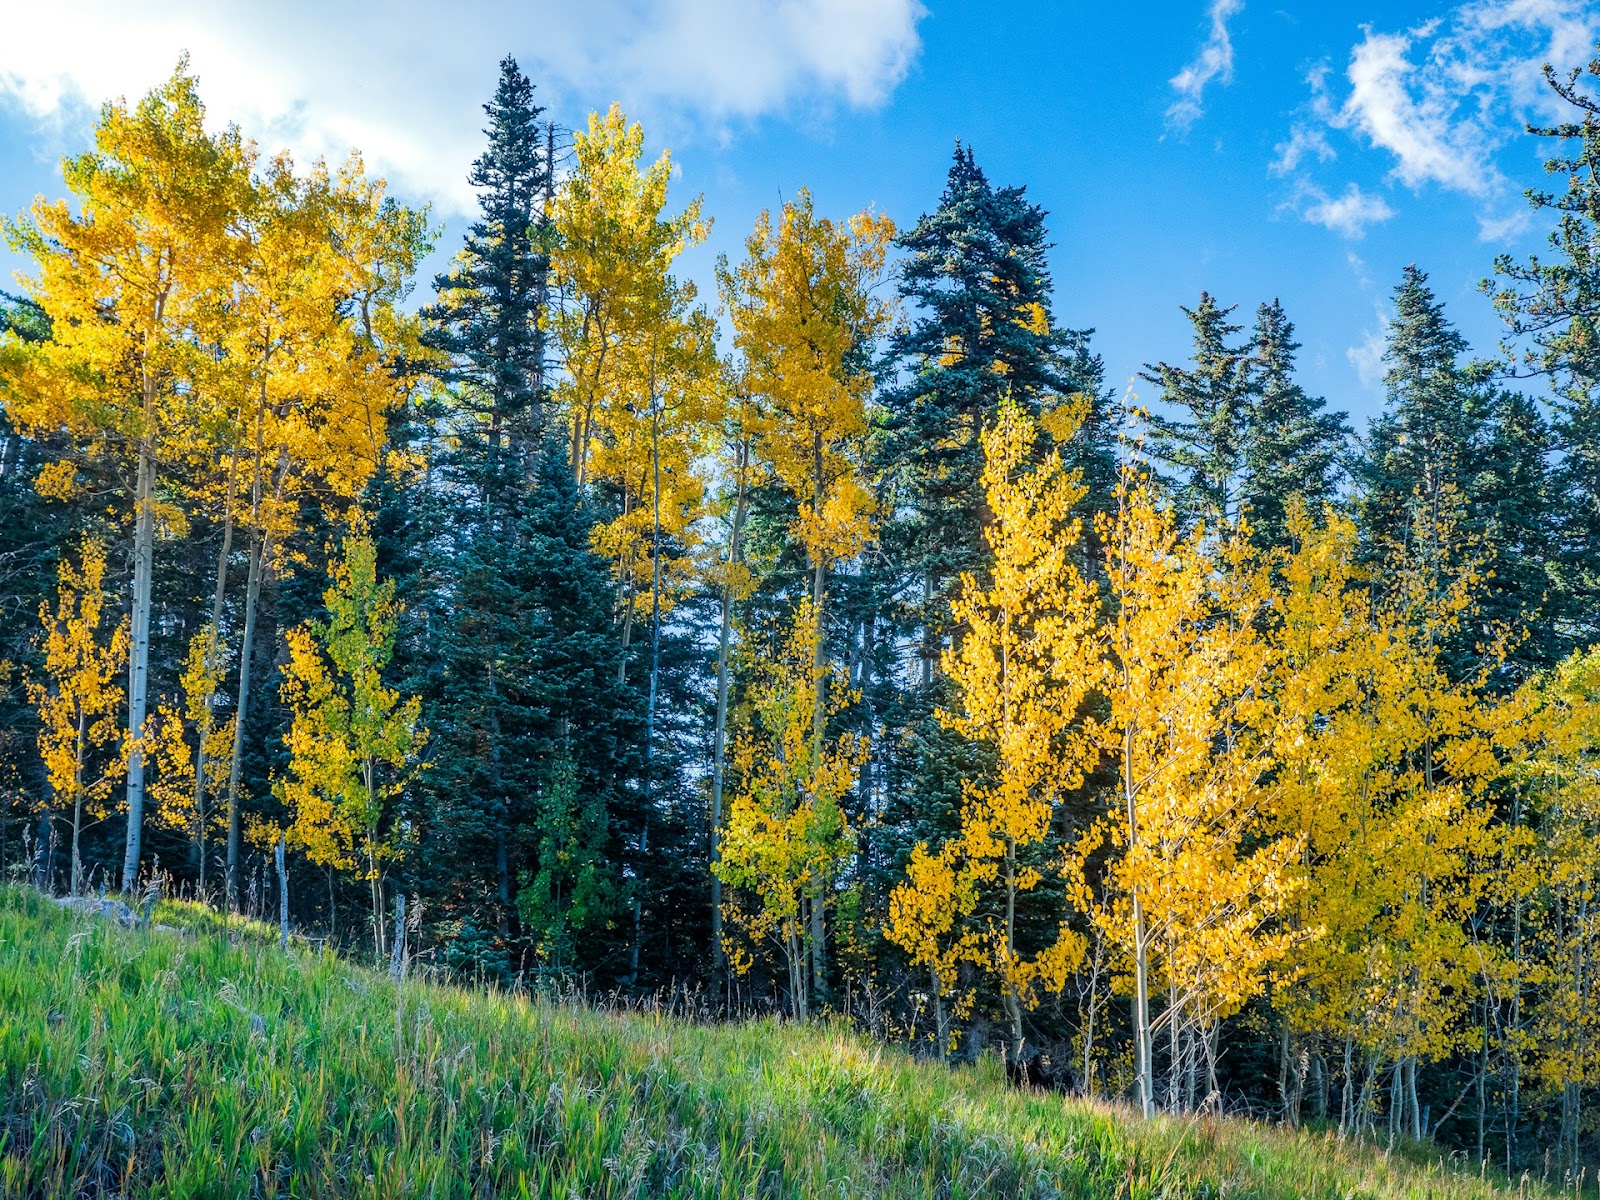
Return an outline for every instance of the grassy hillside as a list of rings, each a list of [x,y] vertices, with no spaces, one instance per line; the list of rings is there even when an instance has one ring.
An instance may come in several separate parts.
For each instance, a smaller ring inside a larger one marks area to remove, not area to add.
[[[639,1016],[608,1015],[414,983],[397,990],[385,979],[327,956],[297,951],[288,956],[248,930],[191,934],[124,931],[107,922],[67,914],[29,890],[0,888],[0,1196],[11,1197],[720,1197],[1298,1197],[1493,1197],[1507,1192],[1449,1167],[1246,1123],[1139,1122],[1116,1108],[1015,1092],[994,1069],[945,1071],[827,1029],[800,1030],[768,1022],[705,1029]]]

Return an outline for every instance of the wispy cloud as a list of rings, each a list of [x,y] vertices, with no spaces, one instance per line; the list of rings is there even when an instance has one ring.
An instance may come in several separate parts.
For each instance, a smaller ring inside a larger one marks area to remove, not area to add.
[[[1560,68],[1585,62],[1600,34],[1600,10],[1582,0],[1469,0],[1444,16],[1405,30],[1381,30],[1368,25],[1352,49],[1338,95],[1325,65],[1307,77],[1312,97],[1287,139],[1278,145],[1272,173],[1295,176],[1297,198],[1317,192],[1305,167],[1312,156],[1325,163],[1335,156],[1331,135],[1338,132],[1382,156],[1390,181],[1414,190],[1435,186],[1473,198],[1479,205],[1480,237],[1499,241],[1527,227],[1527,217],[1516,202],[1515,189],[1498,166],[1499,153],[1529,119],[1550,114],[1552,98],[1540,75],[1546,61]],[[1388,203],[1350,184],[1336,201],[1298,205],[1302,217],[1346,234],[1394,214]]]
[[[1356,183],[1350,183],[1342,194],[1336,197],[1330,197],[1316,189],[1308,187],[1299,206],[1300,215],[1308,222],[1321,225],[1351,239],[1363,238],[1368,226],[1388,220],[1395,215],[1395,211],[1382,197],[1366,193]]]
[[[1177,97],[1166,112],[1169,125],[1180,130],[1188,130],[1203,114],[1203,95],[1206,88],[1214,79],[1226,84],[1231,81],[1233,65],[1233,49],[1227,22],[1244,8],[1244,0],[1212,0],[1208,10],[1209,32],[1207,39],[1199,48],[1194,59],[1169,81]]]
[[[1361,383],[1370,390],[1377,391],[1382,385],[1384,370],[1384,354],[1386,350],[1390,316],[1381,304],[1377,308],[1375,325],[1367,332],[1359,343],[1347,348],[1346,357]]]
[[[1354,48],[1347,74],[1351,91],[1339,115],[1339,125],[1358,130],[1375,147],[1389,152],[1395,159],[1394,174],[1412,188],[1430,181],[1464,192],[1482,196],[1500,179],[1490,160],[1489,137],[1479,121],[1459,113],[1460,94],[1443,86],[1444,79],[1455,72],[1440,69],[1438,61],[1418,67],[1409,57],[1414,41],[1431,36],[1432,24],[1406,35],[1380,34],[1368,29],[1364,40]]]
[[[918,26],[926,12],[920,0],[553,0],[529,7],[518,0],[457,0],[446,17],[428,0],[392,0],[379,19],[369,7],[298,0],[249,7],[202,0],[58,0],[17,6],[0,41],[0,98],[40,121],[62,120],[117,96],[137,97],[169,74],[181,50],[189,51],[212,115],[236,122],[270,146],[287,145],[299,155],[339,158],[355,145],[402,189],[435,200],[447,214],[470,209],[464,173],[481,140],[482,104],[493,87],[497,60],[509,49],[540,85],[540,100],[562,106],[566,117],[614,98],[677,134],[722,134],[739,122],[798,107],[879,104],[901,83],[920,49]],[[440,20],[449,20],[449,36],[440,36]]]
[[[1275,146],[1276,157],[1268,169],[1275,175],[1292,174],[1306,158],[1313,157],[1325,163],[1336,158],[1336,153],[1321,129],[1299,123],[1292,125],[1290,137]]]

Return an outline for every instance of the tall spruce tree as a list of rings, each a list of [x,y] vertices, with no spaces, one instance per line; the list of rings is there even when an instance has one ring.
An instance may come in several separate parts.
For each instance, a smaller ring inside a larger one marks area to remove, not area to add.
[[[604,964],[591,949],[617,921],[621,885],[615,815],[636,764],[640,719],[638,691],[618,680],[619,650],[612,625],[610,571],[589,545],[594,519],[579,499],[562,435],[551,433],[533,464],[540,482],[523,493],[510,527],[471,523],[457,539],[445,540],[439,571],[446,578],[448,618],[435,625],[424,716],[432,732],[431,764],[420,790],[426,825],[424,876],[456,935],[446,953],[457,967],[499,974],[540,962],[590,969]],[[571,878],[552,873],[552,845],[583,860]]]
[[[1324,399],[1308,395],[1295,379],[1295,355],[1301,345],[1294,340],[1294,328],[1278,299],[1259,306],[1250,349],[1250,394],[1244,422],[1241,500],[1248,511],[1258,545],[1279,547],[1288,543],[1288,497],[1300,495],[1314,511],[1336,496],[1349,429],[1344,412],[1326,412]]]
[[[1385,355],[1386,410],[1371,426],[1359,472],[1359,508],[1364,534],[1374,553],[1411,544],[1415,529],[1452,530],[1447,558],[1457,564],[1475,561],[1482,577],[1474,593],[1477,619],[1464,623],[1444,653],[1447,668],[1459,678],[1480,662],[1478,650],[1500,625],[1520,638],[1511,666],[1529,668],[1552,661],[1555,646],[1546,586],[1546,455],[1549,437],[1542,419],[1526,398],[1495,388],[1489,365],[1468,359],[1469,344],[1450,321],[1420,268],[1410,265],[1396,289]]]
[[[1229,319],[1237,306],[1221,307],[1210,293],[1202,291],[1198,305],[1181,309],[1194,328],[1194,350],[1190,367],[1161,362],[1146,365],[1140,377],[1160,388],[1159,400],[1168,410],[1151,409],[1147,415],[1149,452],[1170,472],[1164,477],[1184,515],[1192,519],[1233,518],[1240,500],[1253,381],[1250,346],[1236,339],[1244,328]]]
[[[1098,417],[1105,405],[1102,364],[1087,348],[1090,332],[1060,328],[1054,323],[1044,210],[1026,199],[1023,186],[994,187],[977,164],[971,148],[958,144],[940,203],[896,240],[904,254],[898,290],[911,322],[890,341],[889,352],[901,379],[879,397],[886,414],[881,450],[883,464],[892,477],[895,519],[883,537],[886,552],[906,578],[909,607],[923,631],[921,670],[924,681],[931,677],[949,624],[948,605],[961,572],[981,570],[984,563],[981,431],[1007,395],[1033,417],[1082,393]],[[1109,477],[1111,456],[1083,435],[1085,444],[1069,448],[1099,480]],[[1106,431],[1104,419],[1085,422],[1090,433]]]
[[[1408,265],[1394,293],[1394,315],[1389,322],[1384,354],[1386,409],[1372,424],[1361,470],[1363,489],[1360,504],[1364,534],[1376,545],[1402,544],[1412,523],[1413,506],[1454,490],[1464,503],[1472,450],[1480,433],[1485,409],[1483,376],[1464,362],[1469,344],[1449,320],[1420,268]]]
[[[539,120],[544,110],[533,101],[534,87],[511,56],[500,63],[500,79],[493,99],[486,105],[488,146],[473,164],[467,180],[478,192],[480,212],[450,270],[436,279],[437,301],[423,313],[430,323],[423,342],[448,358],[447,379],[459,385],[457,400],[468,420],[460,431],[464,454],[481,486],[491,490],[505,486],[499,476],[511,466],[527,466],[539,452],[546,420],[545,341],[539,318],[545,306],[549,269],[547,212],[552,180],[549,134]]]
[[[1568,106],[1568,120],[1527,129],[1550,148],[1545,171],[1566,181],[1564,193],[1534,188],[1526,193],[1535,212],[1553,218],[1547,259],[1535,255],[1521,262],[1506,254],[1495,259],[1496,281],[1484,281],[1513,338],[1516,367],[1548,379],[1552,391],[1554,464],[1549,482],[1554,535],[1552,617],[1562,643],[1584,645],[1600,639],[1600,252],[1600,97],[1584,88],[1600,84],[1600,54],[1581,69],[1562,75],[1546,66],[1545,79],[1556,97]]]
[[[437,280],[438,301],[426,310],[425,343],[441,355],[446,397],[438,422],[446,437],[431,483],[446,499],[432,508],[439,523],[424,539],[432,563],[423,570],[444,585],[429,638],[425,719],[434,732],[433,767],[426,777],[434,836],[427,871],[462,935],[454,956],[480,969],[502,970],[541,943],[548,920],[559,920],[565,939],[571,926],[557,901],[526,907],[518,898],[523,877],[543,878],[529,856],[554,833],[538,829],[541,815],[569,822],[604,808],[617,780],[610,765],[615,740],[585,725],[585,713],[608,728],[630,710],[618,692],[605,571],[589,550],[590,519],[581,507],[561,438],[552,434],[540,319],[547,301],[551,139],[527,78],[508,57],[488,113],[487,145],[468,178],[479,191],[480,212],[452,269]],[[563,790],[574,777],[599,804],[570,809],[547,794],[555,773]],[[558,835],[590,845],[598,834],[568,829]],[[537,918],[523,943],[519,917],[526,910]]]

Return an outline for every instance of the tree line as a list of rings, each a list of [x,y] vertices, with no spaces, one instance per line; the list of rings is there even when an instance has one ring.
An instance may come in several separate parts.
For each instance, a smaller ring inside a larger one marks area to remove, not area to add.
[[[1107,387],[1091,334],[1056,322],[1045,212],[958,146],[939,202],[906,229],[876,211],[830,217],[803,191],[764,214],[704,297],[675,265],[710,229],[701,201],[672,197],[673,165],[615,105],[568,136],[549,120],[515,61],[504,61],[471,177],[480,209],[450,265],[419,299],[413,280],[438,231],[351,158],[337,168],[266,155],[236,129],[211,130],[188,64],[140,102],[105,106],[90,150],[63,163],[68,200],[38,200],[6,233],[33,265],[0,312],[0,637],[5,645],[0,859],[43,888],[185,889],[232,910],[272,912],[285,894],[297,924],[384,957],[392,899],[408,896],[420,950],[443,972],[505,987],[698,988],[717,1011],[844,1016],[883,1038],[953,1059],[997,1049],[1017,1071],[1042,1049],[1079,1091],[1130,1097],[1143,1111],[1227,1108],[1452,1143],[1504,1168],[1579,1171],[1597,1155],[1600,709],[1600,309],[1597,61],[1548,80],[1572,119],[1536,130],[1566,191],[1529,193],[1553,231],[1547,258],[1497,260],[1484,289],[1507,323],[1507,350],[1478,358],[1416,266],[1396,286],[1385,348],[1385,409],[1363,434],[1297,381],[1295,326],[1276,299],[1246,317],[1202,292],[1186,358],[1147,365],[1148,405]]]

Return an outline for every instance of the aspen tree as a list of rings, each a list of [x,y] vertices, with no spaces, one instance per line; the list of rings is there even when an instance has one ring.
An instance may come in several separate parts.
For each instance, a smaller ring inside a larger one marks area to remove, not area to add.
[[[1181,533],[1171,510],[1156,499],[1147,480],[1131,466],[1125,468],[1117,512],[1100,520],[1115,614],[1110,626],[1109,717],[1104,727],[1106,749],[1119,756],[1119,812],[1107,820],[1104,833],[1112,847],[1110,901],[1094,917],[1131,959],[1136,1069],[1140,1107],[1148,1114],[1155,1105],[1153,1037],[1165,1029],[1170,1047],[1168,1101],[1174,1106],[1194,1104],[1198,1053],[1214,1075],[1216,1023],[1263,990],[1268,969],[1287,950],[1290,938],[1271,927],[1296,885],[1288,869],[1297,851],[1294,838],[1258,839],[1264,783],[1273,766],[1264,680],[1270,657],[1255,626],[1267,597],[1268,574],[1251,560],[1245,528]],[[1157,988],[1166,991],[1166,1005],[1152,1018],[1150,1005]]]
[[[1600,780],[1593,766],[1600,756],[1600,650],[1578,652],[1523,690],[1534,709],[1528,730],[1538,739],[1534,751],[1520,765],[1520,773],[1530,782],[1540,834],[1527,933],[1540,961],[1533,978],[1542,985],[1526,1037],[1528,1045],[1513,1044],[1509,1051],[1532,1062],[1534,1079],[1559,1096],[1559,1163],[1569,1170],[1579,1164],[1584,1096],[1600,1077],[1600,903]]]
[[[648,618],[650,638],[646,712],[645,812],[637,847],[647,851],[652,811],[662,618],[693,577],[696,523],[705,512],[705,485],[700,470],[723,395],[712,320],[696,303],[697,289],[670,274],[677,255],[706,239],[709,228],[698,197],[677,217],[663,217],[672,162],[666,152],[650,167],[640,168],[644,132],[613,105],[605,117],[591,113],[588,130],[575,136],[576,169],[563,185],[556,203],[554,277],[564,302],[555,319],[557,342],[569,369],[561,394],[573,422],[573,463],[578,480],[608,485],[619,494],[621,512],[594,529],[594,547],[613,563],[623,647],[618,680],[624,679],[636,620]],[[643,897],[635,892],[630,976],[637,973]]]
[[[614,104],[604,116],[592,112],[586,129],[574,135],[574,167],[557,192],[551,268],[559,303],[550,317],[557,351],[566,375],[556,392],[571,424],[573,470],[580,486],[592,481],[591,455],[615,440],[615,430],[605,430],[604,409],[613,399],[630,391],[625,381],[639,372],[641,353],[649,349],[654,321],[664,316],[682,317],[693,305],[693,287],[671,281],[671,263],[685,249],[704,241],[709,229],[698,197],[674,218],[664,216],[673,163],[668,152],[641,168],[644,132]]]
[[[287,770],[274,787],[290,816],[288,836],[317,865],[354,873],[370,887],[375,954],[385,954],[382,866],[395,852],[390,827],[392,804],[418,770],[418,757],[428,734],[420,725],[420,699],[402,696],[382,681],[392,656],[399,609],[392,584],[377,577],[375,548],[370,538],[352,532],[330,570],[331,585],[324,594],[328,619],[305,624],[288,633],[289,661],[284,665],[281,694],[293,718],[284,742],[291,755]]]
[[[208,837],[216,821],[216,806],[225,794],[228,764],[234,741],[235,718],[218,722],[213,699],[224,683],[223,665],[226,648],[213,626],[207,625],[193,635],[180,681],[181,707],[165,701],[156,710],[151,759],[156,769],[149,788],[157,806],[155,817],[165,827],[187,834],[191,840],[201,895],[205,895],[208,863]]]
[[[1417,1136],[1425,1135],[1416,1081],[1419,1065],[1477,1045],[1480,1032],[1469,1019],[1482,981],[1502,971],[1497,950],[1471,935],[1473,918],[1501,892],[1499,858],[1515,859],[1526,846],[1526,833],[1496,822],[1489,788],[1505,771],[1496,752],[1498,716],[1480,695],[1483,676],[1458,683],[1448,677],[1442,653],[1467,612],[1476,577],[1470,563],[1447,569],[1453,531],[1439,505],[1417,503],[1407,539],[1372,570],[1358,568],[1355,528],[1331,514],[1320,532],[1300,512],[1290,520],[1297,547],[1285,558],[1278,691],[1285,771],[1273,802],[1275,831],[1302,842],[1298,872],[1304,884],[1285,912],[1289,928],[1317,938],[1290,950],[1278,1002],[1295,1032],[1325,1035],[1341,1047],[1344,1081],[1339,1124],[1346,1129],[1368,1126],[1388,1069],[1391,1129]]]
[[[754,443],[756,455],[799,506],[789,534],[805,549],[811,579],[810,616],[818,624],[812,643],[816,657],[813,736],[823,738],[828,674],[824,669],[827,574],[835,562],[855,556],[872,537],[875,502],[862,470],[872,376],[866,365],[873,341],[887,326],[893,307],[873,294],[895,229],[889,218],[866,211],[840,222],[816,215],[810,193],[803,190],[776,217],[763,211],[745,244],[746,258],[734,269],[723,259],[718,264],[719,291],[730,316],[735,346],[743,356],[749,387],[763,405]],[[818,893],[810,901],[812,969],[821,989],[826,987],[825,896]]]
[[[103,546],[88,538],[81,544],[77,566],[64,558],[59,567],[56,610],[42,604],[39,615],[43,630],[44,680],[28,679],[26,690],[39,718],[38,749],[54,801],[69,808],[71,821],[70,894],[81,894],[81,840],[85,819],[100,820],[107,816],[112,787],[126,768],[126,745],[119,722],[125,693],[117,678],[127,663],[129,637],[126,622],[107,628],[104,587],[106,560]]]
[[[206,394],[192,386],[215,334],[217,300],[230,286],[232,226],[247,196],[252,153],[234,128],[208,134],[195,80],[182,59],[170,80],[132,107],[121,101],[104,106],[95,131],[95,150],[63,162],[64,180],[77,203],[37,201],[28,219],[9,228],[14,244],[34,257],[38,271],[23,284],[48,317],[54,335],[38,345],[22,387],[16,388],[7,410],[22,428],[40,433],[64,431],[130,457],[134,482],[130,502],[133,565],[128,688],[127,828],[121,878],[123,888],[133,888],[138,871],[143,819],[154,548],[159,526],[182,518],[170,502],[162,465],[188,457],[212,423],[205,416]]]
[[[232,503],[249,542],[232,750],[228,767],[226,893],[228,905],[237,904],[241,825],[241,772],[258,606],[266,576],[285,565],[283,552],[308,498],[347,504],[378,467],[386,414],[398,401],[405,381],[388,368],[387,350],[414,337],[411,322],[393,312],[426,239],[421,217],[386,200],[382,184],[367,179],[357,158],[333,175],[319,162],[302,178],[285,155],[277,157],[257,182],[240,228],[241,277],[226,322],[224,373],[235,440],[231,456],[241,467],[229,477],[245,492]]]
[[[733,763],[738,783],[728,815],[722,854],[714,868],[724,883],[754,892],[760,907],[754,911],[736,910],[731,914],[753,941],[773,940],[781,949],[787,966],[793,1015],[803,1023],[813,1011],[806,973],[814,927],[807,911],[822,895],[853,846],[855,836],[842,806],[868,749],[865,740],[846,731],[830,741],[816,728],[820,718],[814,703],[820,672],[834,673],[816,655],[817,622],[806,599],[798,607],[772,659],[759,665],[760,675],[751,690],[749,722],[734,742]],[[856,699],[841,678],[834,681],[821,722]]]
[[[992,779],[965,781],[957,854],[961,865],[959,886],[942,850],[931,860],[924,846],[916,865],[922,884],[969,898],[976,889],[998,889],[995,908],[986,913],[965,953],[998,980],[1010,1032],[1010,1059],[1022,1061],[1024,1011],[1036,1005],[1041,993],[1058,992],[1084,955],[1084,939],[1062,921],[1053,941],[1030,957],[1019,948],[1017,900],[1045,879],[1027,853],[1046,838],[1063,795],[1080,785],[1099,757],[1097,723],[1084,712],[1085,702],[1101,683],[1105,668],[1097,628],[1100,605],[1096,591],[1075,568],[1082,522],[1070,514],[1086,493],[1076,473],[1063,470],[1058,449],[1038,458],[1038,425],[1017,402],[1004,400],[993,425],[982,434],[985,464],[982,480],[990,519],[984,534],[994,558],[985,583],[965,572],[951,614],[964,634],[943,656],[943,668],[960,694],[960,708],[938,713],[945,726],[992,747],[996,763]],[[923,922],[901,920],[898,928],[918,934],[901,943],[943,983],[936,929]],[[958,900],[953,916],[964,917],[974,910]],[[944,923],[944,914],[929,913],[934,925]],[[912,907],[902,885],[902,909]]]
[[[732,479],[733,492],[724,556],[711,573],[720,593],[720,604],[709,826],[710,839],[709,856],[712,872],[712,942],[714,969],[719,975],[724,966],[722,880],[716,869],[722,845],[727,734],[730,694],[730,673],[735,603],[748,595],[754,579],[745,561],[743,537],[748,508],[752,472],[753,406],[747,389],[738,384],[729,387],[730,401],[726,408],[719,449],[724,456],[724,468]]]

